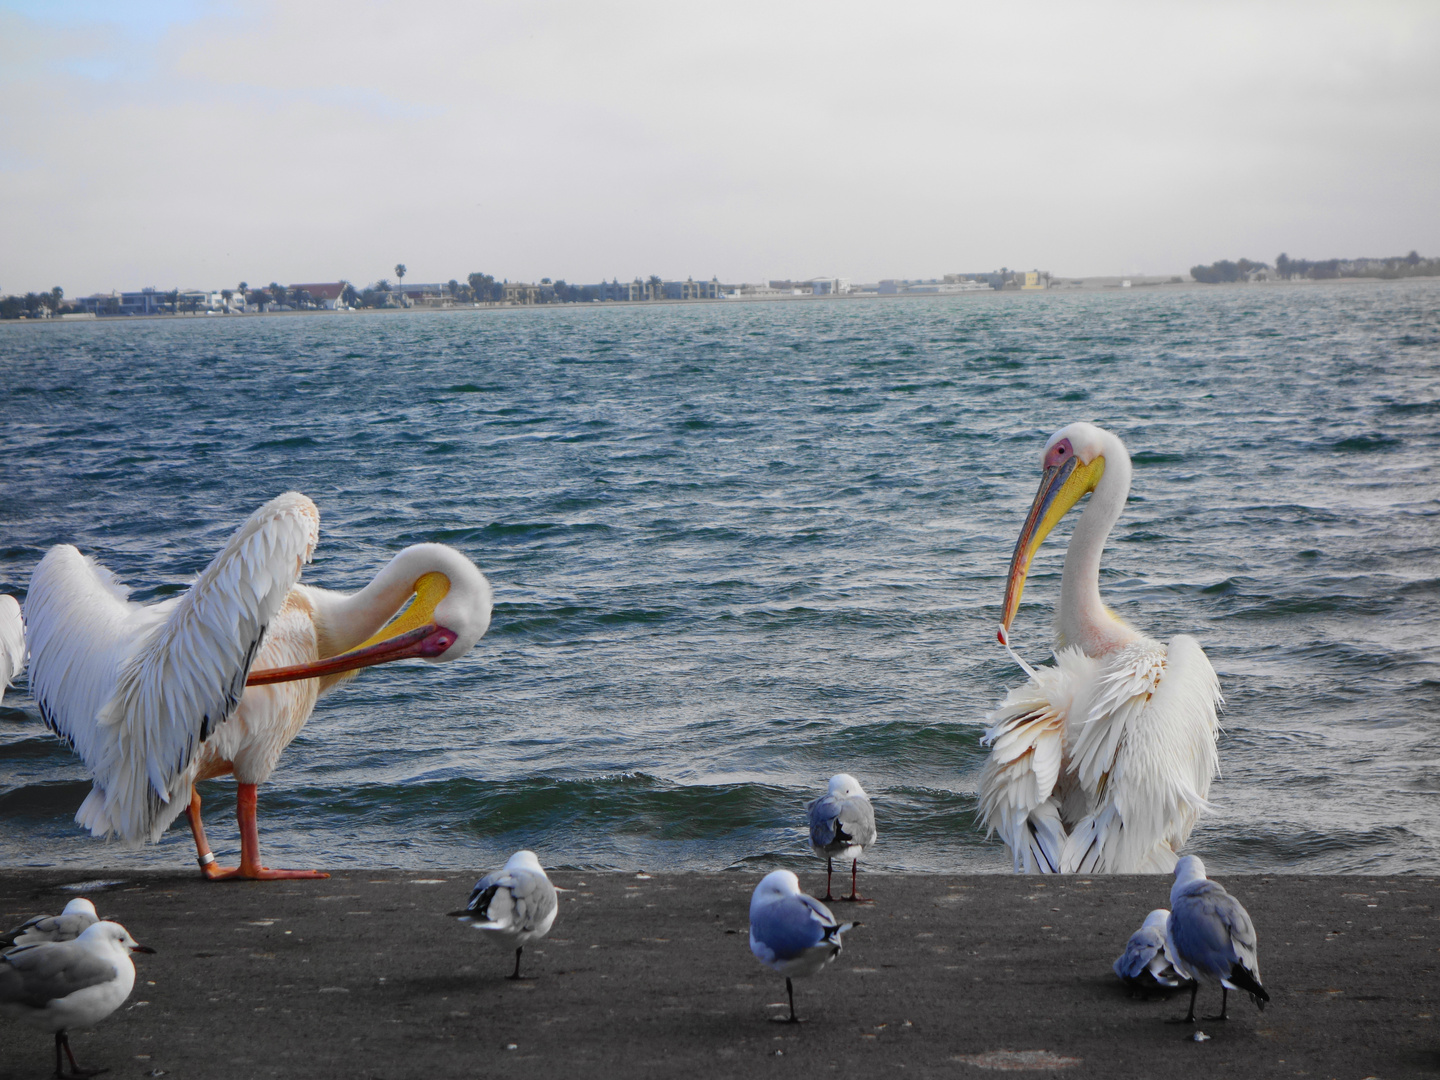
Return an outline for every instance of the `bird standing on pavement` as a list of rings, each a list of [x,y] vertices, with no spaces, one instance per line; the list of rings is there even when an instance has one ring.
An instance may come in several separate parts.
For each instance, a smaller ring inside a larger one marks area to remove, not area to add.
[[[813,852],[827,861],[827,888],[824,900],[832,902],[831,885],[834,858],[852,861],[852,894],[837,899],[848,901],[862,901],[855,886],[858,858],[865,849],[875,843],[877,835],[873,808],[865,791],[852,775],[841,773],[829,779],[827,795],[808,803],[810,839]]]
[[[1202,861],[1197,856],[1185,856],[1177,862],[1171,894],[1171,912],[1165,941],[1179,973],[1194,980],[1188,1015],[1180,1022],[1193,1023],[1196,997],[1200,982],[1221,984],[1222,1006],[1220,1013],[1206,1020],[1227,1020],[1228,989],[1245,990],[1262,1012],[1270,997],[1261,982],[1257,951],[1258,943],[1255,928],[1245,908],[1218,883],[1207,879]]]
[[[757,959],[786,977],[790,1014],[786,1022],[798,1022],[794,1006],[792,979],[814,974],[833,961],[842,949],[842,935],[860,923],[839,924],[829,909],[816,899],[801,892],[796,874],[786,870],[777,870],[766,876],[754,890],[750,911],[750,948]]]
[[[558,908],[558,894],[532,851],[521,850],[510,857],[504,868],[481,878],[475,886],[465,909],[448,913],[479,930],[490,932],[515,949],[515,969],[508,979],[519,980],[522,948],[530,942],[545,937],[554,923]]]
[[[0,1009],[30,1024],[55,1032],[56,1078],[91,1077],[105,1069],[80,1069],[68,1044],[67,1029],[74,1027],[90,1027],[111,1014],[130,996],[136,975],[131,953],[151,953],[155,950],[142,946],[118,923],[104,921],[96,922],[72,941],[43,943],[22,946],[0,954]],[[71,1073],[64,1073],[61,1056],[62,1049],[69,1060]]]
[[[998,637],[1006,649],[1032,559],[1046,536],[1083,496],[1091,496],[1069,540],[1055,614],[1054,665],[1032,668],[1011,651],[1028,675],[987,718],[990,754],[979,783],[981,821],[1010,847],[1016,873],[1167,873],[1207,804],[1206,797],[1217,768],[1219,681],[1199,642],[1187,635],[1175,635],[1165,644],[1133,629],[1106,607],[1099,592],[1100,563],[1106,539],[1125,506],[1132,476],[1131,457],[1118,436],[1087,423],[1074,423],[1051,435],[1042,455],[1043,478],[1012,555]]]
[[[428,542],[399,551],[366,587],[349,594],[298,583],[319,538],[319,511],[309,498],[291,491],[271,500],[251,515],[184,593],[150,605],[135,604],[115,576],[70,545],[55,545],[34,569],[24,610],[30,657],[29,685],[47,725],[83,759],[94,783],[75,820],[98,837],[117,833],[126,843],[154,842],[181,812],[188,816],[202,872],[210,879],[326,878],[322,871],[270,869],[261,863],[257,818],[257,786],[269,778],[283,751],[305,726],[320,695],[343,683],[359,668],[413,657],[440,664],[465,655],[489,627],[492,605],[490,584],[469,559],[453,548]],[[229,774],[235,776],[242,857],[234,869],[217,866],[204,831],[196,782]]]
[[[1189,981],[1177,972],[1166,950],[1165,937],[1170,913],[1166,908],[1151,911],[1140,928],[1129,939],[1123,954],[1112,964],[1116,975],[1135,991],[1146,994],[1178,988]]]
[[[0,951],[7,951],[17,947],[45,942],[61,942],[73,940],[100,919],[92,902],[84,898],[76,898],[69,901],[59,916],[36,916],[0,935]]]

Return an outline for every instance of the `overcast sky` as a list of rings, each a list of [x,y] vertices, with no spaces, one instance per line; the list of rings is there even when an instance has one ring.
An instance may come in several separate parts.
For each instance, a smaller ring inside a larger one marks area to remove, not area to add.
[[[866,281],[998,268],[1046,268],[1060,274],[1174,273],[1219,259],[1440,253],[1440,3],[1415,3],[834,3],[366,2],[246,3],[0,0],[0,293],[64,286],[68,295],[153,285],[159,288],[379,278],[406,262],[411,282],[446,280],[479,270],[513,280],[717,276],[726,281],[831,275]]]

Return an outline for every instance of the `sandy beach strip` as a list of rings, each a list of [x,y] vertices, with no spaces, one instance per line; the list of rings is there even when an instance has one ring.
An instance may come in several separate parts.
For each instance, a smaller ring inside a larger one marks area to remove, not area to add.
[[[443,914],[462,905],[480,870],[344,871],[321,882],[207,884],[192,873],[52,870],[0,870],[0,924],[60,909],[70,896],[86,895],[158,954],[139,959],[136,990],[123,1008],[92,1031],[70,1033],[81,1065],[109,1067],[115,1077],[421,1077],[482,1075],[684,1077],[860,1075],[976,1076],[1011,1070],[1116,1077],[1215,1075],[1345,1077],[1432,1075],[1440,1068],[1440,878],[1218,875],[1255,918],[1264,981],[1274,1000],[1262,1015],[1243,994],[1231,993],[1229,1023],[1201,1022],[1206,1042],[1165,1020],[1184,1015],[1187,995],[1146,1001],[1129,999],[1109,967],[1150,908],[1167,905],[1170,880],[1162,877],[1026,878],[995,876],[861,874],[862,891],[875,903],[832,905],[840,917],[862,919],[834,966],[795,985],[801,1026],[772,1023],[785,997],[783,979],[760,966],[748,949],[748,902],[761,873],[554,873],[561,913],[549,938],[525,950],[524,981],[504,980],[514,958]],[[47,1076],[53,1064],[49,1035],[0,1017],[0,1078]],[[802,872],[802,887],[823,892],[823,871]],[[1202,991],[1198,1012],[1215,1012],[1219,993]]]

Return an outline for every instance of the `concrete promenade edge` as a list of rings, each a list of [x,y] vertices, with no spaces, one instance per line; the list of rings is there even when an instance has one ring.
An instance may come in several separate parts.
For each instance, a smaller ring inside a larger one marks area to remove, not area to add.
[[[841,919],[861,919],[835,965],[794,985],[801,1025],[783,1025],[784,979],[758,964],[748,949],[748,902],[760,873],[553,873],[561,906],[551,937],[524,950],[522,981],[505,981],[514,957],[443,913],[462,906],[479,871],[346,870],[319,882],[206,883],[196,873],[0,869],[0,926],[59,910],[70,896],[86,895],[157,954],[137,957],[137,987],[125,1007],[92,1030],[70,1032],[78,1062],[116,1078],[403,1077],[646,1077],[987,1076],[1003,1070],[1078,1077],[1299,1076],[1360,1079],[1439,1075],[1440,879],[1432,877],[1233,875],[1219,878],[1250,911],[1259,933],[1261,970],[1273,1002],[1261,1014],[1244,994],[1230,994],[1230,1021],[1198,1023],[1209,1040],[1194,1042],[1191,1028],[1165,1022],[1185,1014],[1188,993],[1154,1001],[1129,998],[1109,967],[1150,909],[1168,905],[1169,877],[1030,878],[1003,876],[861,874],[861,890],[874,903],[831,905]],[[54,1052],[49,1034],[0,1016],[0,1080],[50,1076]],[[1220,994],[1202,988],[1197,1013],[1217,1012]],[[808,872],[801,886],[823,894],[823,872]]]

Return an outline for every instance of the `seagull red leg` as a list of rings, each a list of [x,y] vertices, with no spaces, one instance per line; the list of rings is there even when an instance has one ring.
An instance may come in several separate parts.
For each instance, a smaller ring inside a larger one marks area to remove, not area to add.
[[[831,890],[831,879],[833,872],[833,859],[827,856],[827,887],[825,896],[821,899],[825,901],[831,901],[835,899],[832,895]]]
[[[850,895],[839,898],[840,900],[854,902],[872,902],[865,898],[861,897],[858,893],[856,885],[856,878],[858,863],[858,859],[852,861],[852,890]]]
[[[68,1042],[68,1035],[63,1029],[56,1032],[56,1074],[57,1080],[81,1080],[108,1072],[109,1068],[89,1069],[83,1069],[79,1067]],[[67,1074],[62,1069],[60,1053],[62,1046],[70,1062],[71,1072]]]

